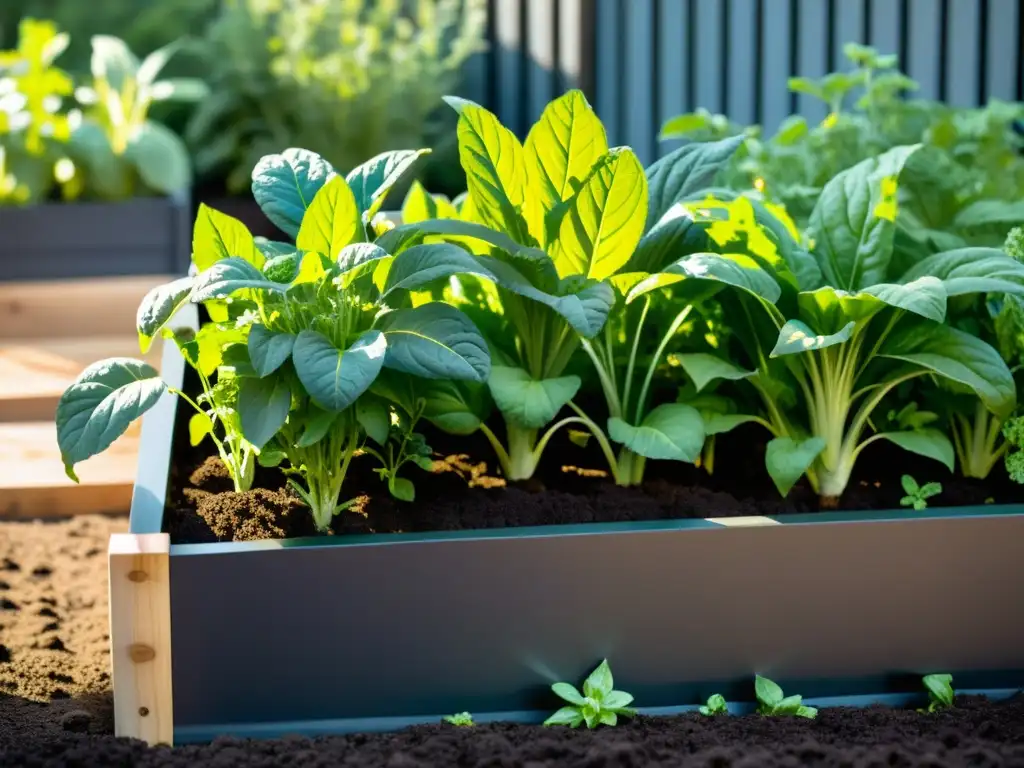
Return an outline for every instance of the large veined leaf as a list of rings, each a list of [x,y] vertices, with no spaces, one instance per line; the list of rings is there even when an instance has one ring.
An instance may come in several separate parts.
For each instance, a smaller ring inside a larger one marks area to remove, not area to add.
[[[878,436],[887,440],[910,452],[930,458],[940,462],[948,468],[951,473],[954,469],[955,457],[954,448],[948,436],[939,430],[933,429],[919,429],[881,433]]]
[[[62,395],[58,403],[55,416],[58,444],[67,475],[74,481],[78,481],[73,470],[74,465],[102,452],[127,430],[130,424],[156,403],[167,388],[156,369],[144,362],[128,358],[112,358],[89,365]]]
[[[829,334],[818,334],[803,322],[796,320],[791,320],[786,322],[780,330],[776,344],[770,354],[772,358],[786,355],[818,350],[846,342],[851,338],[857,322],[851,321],[837,332]]]
[[[197,270],[202,273],[217,261],[231,257],[240,258],[248,262],[258,269],[262,269],[266,260],[264,254],[260,252],[252,235],[242,222],[235,218],[200,203],[193,230],[192,258]]]
[[[252,175],[252,189],[255,200],[269,220],[284,232],[293,238],[297,236],[306,211],[317,193],[329,180],[337,175],[332,166],[318,154],[303,149],[289,148],[282,153],[263,157],[254,168]]]
[[[657,406],[647,414],[639,426],[631,425],[619,418],[612,417],[608,422],[609,438],[641,456],[657,460],[675,460],[694,463],[700,455],[705,437],[703,420],[696,409],[686,404],[671,403]]]
[[[257,448],[263,448],[283,426],[287,418],[291,403],[291,392],[286,380],[281,377],[275,377],[262,379],[245,377],[240,380],[237,405],[243,436]]]
[[[799,440],[788,437],[779,437],[769,441],[766,447],[766,468],[780,494],[785,497],[810,466],[825,447],[826,443],[822,437],[815,437]]]
[[[717,380],[735,381],[744,379],[754,375],[755,371],[746,370],[729,361],[707,353],[676,354],[675,358],[694,384],[696,391],[700,392],[710,383]]]
[[[496,280],[495,276],[482,266],[478,260],[464,249],[448,243],[435,243],[415,246],[404,251],[395,258],[387,277],[382,294],[386,296],[396,290],[415,290],[436,280],[458,274],[470,274],[492,281]]]
[[[582,383],[578,376],[565,376],[551,379],[537,380],[531,377],[527,371],[517,367],[493,366],[488,383],[493,400],[505,418],[521,427],[529,429],[539,429],[552,421],[558,413],[577,393]]]
[[[328,338],[316,331],[304,330],[298,334],[292,350],[292,360],[301,383],[315,403],[325,410],[340,411],[352,404],[371,385],[383,366],[387,344],[384,334],[377,330],[371,330],[364,333],[346,350],[338,349]]]
[[[479,240],[495,247],[511,255],[523,252],[537,254],[542,257],[547,257],[542,250],[521,245],[505,233],[479,223],[447,218],[425,220],[403,225],[385,233],[376,240],[377,244],[394,255],[404,248],[414,247],[424,236],[435,235]]]
[[[553,257],[559,276],[580,275],[599,280],[610,277],[628,262],[643,233],[647,215],[647,187],[642,165],[634,153],[627,149],[615,149],[603,158],[584,181],[580,189],[570,200],[559,229],[558,238],[553,247]]]
[[[383,152],[358,166],[346,175],[346,181],[352,191],[364,221],[369,222],[382,206],[389,192],[414,165],[420,157],[430,153],[429,149],[395,150]]]
[[[953,229],[967,229],[996,226],[1011,227],[1020,224],[1024,219],[1024,200],[1011,200],[988,199],[974,202],[959,210],[951,223]]]
[[[809,231],[827,286],[852,291],[886,281],[892,256],[896,222],[898,177],[908,159],[921,145],[895,147],[881,155],[869,158],[838,174],[826,184],[810,216]]]
[[[646,228],[650,228],[676,203],[692,197],[712,184],[719,171],[728,163],[735,152],[743,142],[742,135],[711,142],[693,142],[683,146],[652,164],[646,171],[649,191],[649,203]]]
[[[941,281],[948,296],[957,296],[976,293],[1024,293],[1024,266],[1001,250],[992,248],[968,247],[939,253],[919,261],[901,278],[901,282],[915,281],[924,276],[932,276]]]
[[[486,342],[470,319],[449,304],[434,302],[414,308],[395,310],[379,316],[375,326],[385,335],[387,348],[384,363],[387,367],[424,378],[463,380],[484,382],[490,372],[490,359]]]
[[[918,315],[937,322],[945,321],[947,291],[941,280],[931,275],[926,275],[905,284],[888,283],[865,287],[861,293],[873,296],[886,304]]]
[[[621,271],[626,272],[657,273],[679,258],[694,253],[709,252],[708,239],[705,228],[698,223],[693,213],[684,204],[676,204],[671,207],[641,239],[629,260]]]
[[[586,338],[592,338],[602,329],[615,300],[614,290],[606,282],[580,281],[574,286],[575,290],[564,295],[554,295],[537,288],[511,265],[489,257],[477,257],[480,264],[495,276],[497,284],[510,292],[548,306],[562,317],[579,333]]]
[[[268,329],[263,324],[254,324],[250,330],[247,341],[249,357],[253,367],[260,377],[267,377],[282,366],[290,357],[296,337],[292,334],[275,332]]]
[[[192,289],[192,277],[185,277],[156,287],[150,290],[143,299],[137,312],[136,323],[141,352],[145,354],[149,349],[156,334],[167,324],[177,311],[189,301]]]
[[[468,193],[475,202],[476,213],[486,225],[505,233],[521,244],[531,244],[536,239],[523,212],[531,208],[539,209],[537,201],[528,199],[527,165],[523,148],[513,133],[503,126],[494,114],[476,105],[465,105],[460,112],[457,131],[461,164],[466,174]],[[539,221],[533,230],[540,235]]]
[[[446,380],[431,380],[418,386],[417,390],[423,399],[423,417],[436,426],[446,432],[457,435],[468,435],[476,432],[487,416],[490,403],[486,396],[486,386],[467,382],[458,382]]]
[[[945,325],[928,323],[904,327],[889,337],[880,350],[880,356],[899,360],[920,366],[973,390],[988,408],[1000,418],[1006,418],[1016,409],[1016,390],[1012,374],[996,349],[976,337]]]
[[[419,180],[414,180],[403,202],[401,210],[401,221],[405,224],[415,223],[432,219],[457,219],[459,214],[456,208],[447,197],[440,195],[431,195]]]
[[[581,91],[573,89],[551,102],[545,107],[538,122],[531,128],[524,145],[530,176],[540,191],[544,209],[549,210],[576,193],[572,182],[581,183],[589,174],[595,163],[608,152],[608,144],[604,127]]]
[[[318,191],[306,210],[296,240],[296,245],[300,250],[320,253],[332,260],[337,259],[344,247],[358,240],[364,239],[364,232],[358,207],[352,191],[342,177],[336,175]]]
[[[713,253],[698,253],[686,256],[667,266],[660,272],[649,276],[635,285],[629,293],[626,300],[630,303],[647,293],[688,280],[693,281],[697,286],[701,283],[736,287],[771,303],[777,302],[782,292],[776,280],[752,258],[739,254],[722,255]]]
[[[212,299],[227,298],[238,290],[255,289],[283,292],[287,290],[288,285],[273,282],[266,278],[261,271],[243,259],[232,257],[217,262],[194,278],[190,301],[198,303]]]
[[[343,286],[347,286],[350,282],[364,272],[364,267],[369,269],[368,265],[374,265],[374,269],[381,264],[392,258],[390,254],[378,245],[374,243],[353,243],[342,248],[337,257],[336,262],[340,273],[343,277]]]
[[[925,277],[908,284],[884,284],[872,286],[859,292],[853,293],[828,287],[802,292],[798,296],[799,316],[803,322],[817,333],[826,336],[839,333],[851,323],[862,324],[888,307],[900,309],[940,322],[944,320],[946,307],[946,294],[941,282],[931,277]]]

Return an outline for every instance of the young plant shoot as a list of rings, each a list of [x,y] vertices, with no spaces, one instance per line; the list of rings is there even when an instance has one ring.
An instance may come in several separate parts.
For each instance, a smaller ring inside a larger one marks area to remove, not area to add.
[[[770,716],[796,716],[811,719],[815,718],[818,712],[816,708],[803,705],[801,695],[784,696],[783,690],[775,682],[760,676],[755,676],[755,693],[758,703],[757,710],[759,714]]]
[[[725,698],[720,694],[713,694],[708,699],[706,705],[700,706],[698,711],[701,715],[708,716],[723,715],[728,714],[728,708]]]
[[[823,508],[836,508],[859,456],[872,442],[885,439],[905,449],[936,460],[953,470],[954,452],[948,436],[933,428],[868,433],[874,412],[888,394],[905,381],[926,377],[945,378],[974,393],[993,414],[1003,419],[1016,408],[1016,392],[1012,375],[998,351],[979,338],[944,324],[947,298],[997,290],[1019,294],[1024,284],[1024,267],[996,248],[964,248],[922,257],[915,262],[894,259],[897,177],[915,147],[899,147],[844,171],[827,184],[811,217],[810,233],[817,270],[788,270],[795,243],[787,244],[774,268],[785,293],[777,306],[736,293],[723,296],[722,304],[754,375],[747,378],[761,398],[774,439],[767,445],[766,466],[781,494],[786,495],[803,474],[819,494]]]
[[[582,693],[570,684],[562,682],[552,684],[552,690],[568,704],[560,709],[545,721],[544,725],[566,725],[575,729],[585,723],[590,730],[600,725],[616,726],[619,716],[632,717],[637,712],[628,706],[633,702],[633,695],[613,689],[613,677],[606,659],[598,666],[584,682]]]
[[[922,681],[928,693],[929,702],[926,711],[930,713],[953,707],[955,695],[952,683],[952,674],[930,674],[923,677]]]
[[[926,509],[928,505],[928,499],[942,493],[942,484],[935,482],[929,482],[921,486],[912,476],[905,474],[901,478],[901,484],[906,495],[900,501],[901,506],[910,507],[918,511]]]
[[[428,450],[412,429],[438,391],[457,382],[485,382],[491,368],[486,343],[472,322],[455,308],[435,301],[413,305],[408,289],[388,283],[393,271],[407,276],[448,244],[399,245],[389,253],[369,240],[368,226],[389,189],[423,152],[407,151],[385,153],[341,177],[315,153],[295,149],[264,158],[253,172],[253,195],[271,220],[296,240],[296,244],[256,241],[240,222],[203,206],[196,224],[193,259],[196,274],[154,297],[140,315],[140,336],[152,339],[186,302],[204,303],[217,324],[232,324],[233,332],[209,331],[218,366],[230,368],[237,422],[221,418],[229,431],[234,423],[265,466],[285,461],[290,483],[309,507],[318,531],[327,530],[334,514],[347,506],[339,497],[351,459],[363,449],[383,460],[388,486],[398,498],[412,499],[412,484],[396,475],[405,462],[425,463]],[[73,465],[103,450],[168,389],[155,370],[141,361],[116,359],[91,366],[63,396],[57,413],[58,439],[68,472],[73,476]],[[417,395],[397,404],[371,386],[397,373]],[[202,361],[202,344],[194,352]]]
[[[434,209],[450,217],[423,220],[399,227],[397,238],[414,232],[465,246],[476,266],[439,265],[434,274],[439,279],[459,272],[472,275],[454,281],[452,301],[471,315],[487,335],[494,361],[488,381],[489,391],[506,424],[504,441],[481,421],[480,427],[492,445],[508,480],[531,479],[550,437],[561,427],[580,424],[595,435],[612,467],[615,459],[604,433],[572,400],[582,385],[579,376],[565,374],[567,366],[581,339],[591,339],[600,334],[615,298],[607,279],[626,263],[642,235],[647,215],[647,183],[638,158],[627,148],[608,148],[604,128],[580,91],[573,90],[549,104],[523,144],[487,110],[463,99],[448,99],[459,112],[458,135],[461,162],[467,176],[468,196],[458,211],[424,198],[424,212]],[[555,421],[566,405],[576,414]]]
[[[471,713],[467,712],[456,713],[456,714],[444,717],[443,721],[454,726],[461,727],[471,727],[475,725]]]

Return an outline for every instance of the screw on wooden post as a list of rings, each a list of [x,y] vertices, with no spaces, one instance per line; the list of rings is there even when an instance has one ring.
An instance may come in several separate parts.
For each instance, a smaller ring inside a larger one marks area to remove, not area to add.
[[[171,676],[171,642],[169,564],[169,538],[167,534],[112,534],[109,547],[110,636],[116,735],[141,739],[151,745],[173,743],[173,706]]]

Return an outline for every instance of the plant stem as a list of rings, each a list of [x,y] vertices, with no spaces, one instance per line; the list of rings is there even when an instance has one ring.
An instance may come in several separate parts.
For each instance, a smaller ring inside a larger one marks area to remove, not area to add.
[[[675,317],[660,342],[653,356],[646,375],[636,404],[635,414],[635,424],[641,424],[646,400],[659,361],[671,339],[693,309],[693,305],[689,304]]]

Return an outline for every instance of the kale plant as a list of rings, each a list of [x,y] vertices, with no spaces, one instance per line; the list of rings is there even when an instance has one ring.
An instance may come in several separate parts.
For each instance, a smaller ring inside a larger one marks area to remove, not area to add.
[[[545,721],[544,725],[566,725],[575,729],[585,723],[590,730],[600,725],[616,726],[619,716],[632,717],[637,712],[628,706],[633,702],[633,695],[613,689],[613,677],[606,659],[584,681],[582,693],[570,684],[562,682],[552,684],[552,691],[569,704],[560,709]]]

